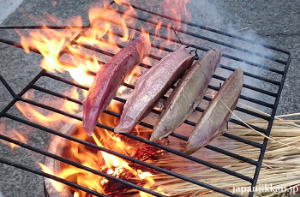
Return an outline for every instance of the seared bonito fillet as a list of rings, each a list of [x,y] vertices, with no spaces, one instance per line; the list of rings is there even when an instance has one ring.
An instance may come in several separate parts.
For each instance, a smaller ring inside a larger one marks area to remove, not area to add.
[[[89,89],[87,97],[83,102],[83,116],[82,120],[84,129],[88,135],[92,135],[95,126],[97,122],[98,116],[106,109],[110,102],[116,95],[117,91],[122,83],[124,82],[124,79],[132,70],[137,64],[141,63],[145,56],[149,54],[151,46],[149,35],[145,34],[140,34],[138,38],[131,42],[125,47],[121,50],[104,65],[98,71],[90,88]]]
[[[210,103],[207,108],[202,115],[189,137],[188,142],[185,148],[185,154],[191,154],[195,152],[201,148],[206,145],[214,139],[222,134],[226,130],[226,126],[238,101],[243,85],[243,72],[240,66],[224,83],[217,94],[214,98]]]
[[[150,141],[154,142],[164,137],[166,137],[170,134],[186,120],[197,106],[199,105],[203,98],[206,92],[207,87],[214,73],[220,62],[222,54],[219,50],[214,48],[207,52],[205,56],[204,56],[196,62],[193,65],[183,77],[172,93],[170,97],[167,102],[165,109],[161,115],[158,122],[154,128]]]
[[[184,46],[179,49],[169,54],[163,58],[155,65],[137,80],[134,91],[130,97],[126,102],[124,106],[120,121],[118,125],[114,130],[114,132],[119,133],[126,133],[131,132],[136,125],[144,117],[149,113],[154,106],[159,100],[168,90],[172,84],[174,84],[179,77],[181,75],[190,67],[194,60],[194,56],[190,54],[188,50]]]

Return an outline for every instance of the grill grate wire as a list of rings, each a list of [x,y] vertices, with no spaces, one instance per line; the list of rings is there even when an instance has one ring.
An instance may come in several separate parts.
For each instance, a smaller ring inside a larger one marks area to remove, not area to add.
[[[262,76],[253,74],[245,71],[244,75],[266,82],[273,84],[279,87],[277,93],[266,90],[250,85],[244,84],[243,88],[249,89],[276,98],[273,104],[258,100],[241,94],[240,99],[264,106],[272,110],[271,116],[266,116],[250,110],[237,106],[234,110],[268,121],[268,128],[264,129],[251,125],[250,126],[269,137],[283,85],[291,59],[289,52],[278,48],[263,44],[258,43],[241,37],[200,25],[183,21],[179,21],[186,25],[218,34],[235,39],[253,44],[282,53],[288,56],[285,60],[278,59],[270,56],[257,53],[247,49],[194,33],[190,31],[176,30],[178,32],[247,53],[281,64],[285,69],[279,70],[262,65],[228,54],[224,53],[223,57],[276,73],[282,77],[280,81],[268,79]],[[1,75],[0,80],[13,97],[12,101],[0,112],[0,118],[8,118],[44,131],[93,148],[97,150],[103,151],[127,160],[156,170],[164,173],[209,189],[230,196],[238,196],[238,195],[205,183],[168,170],[110,150],[82,140],[61,133],[28,120],[23,119],[8,113],[17,101],[21,101],[81,121],[81,117],[57,109],[22,97],[26,92],[32,89],[82,105],[81,101],[72,98],[34,84],[42,77],[47,77],[55,80],[81,89],[88,90],[88,87],[83,86],[42,70],[20,93],[16,94]],[[247,144],[260,149],[260,155],[257,161],[208,144],[205,148],[245,162],[255,166],[256,168],[253,178],[244,175],[227,169],[217,165],[159,144],[154,143],[129,133],[121,134],[130,138],[161,149],[187,159],[236,177],[251,183],[252,187],[256,185],[268,139],[264,138],[263,143],[258,143],[228,133],[222,134],[227,138]],[[95,174],[156,196],[165,196],[132,183],[112,176],[50,153],[13,139],[0,134],[0,139],[10,142],[30,150],[60,161]],[[41,171],[34,170],[20,164],[14,163],[0,157],[0,162],[9,165],[58,181],[75,188],[97,196],[106,196],[79,185]],[[75,44],[81,47],[112,57],[114,54],[94,47],[89,45],[77,43],[77,41],[91,25],[81,27],[74,27],[82,30],[74,40],[69,43],[70,45]],[[189,46],[202,51],[208,51],[209,49],[202,46],[176,40],[177,39],[170,39],[172,42]],[[149,14],[173,21],[172,18],[155,13],[130,4],[135,10],[139,10]],[[40,26],[19,26],[17,27],[0,27],[0,29],[40,29]],[[21,48],[21,44],[0,38],[0,42]],[[138,16],[128,15],[137,20],[157,25],[158,24]],[[153,44],[151,48],[161,49],[168,52],[175,51],[172,49]],[[100,16],[101,20],[120,26],[122,24]],[[229,119],[231,123],[247,127],[243,122],[233,119]],[[179,134],[173,133],[171,135],[182,140],[187,141],[188,138]],[[98,127],[106,129],[113,132],[114,128],[109,127],[103,124],[97,123]],[[232,67],[221,64],[218,67],[230,71],[235,71]],[[119,118],[121,114],[106,110],[103,112]],[[227,78],[215,74],[213,78],[224,82]],[[139,125],[152,129],[153,125],[141,121]],[[167,37],[149,32],[150,35],[161,39],[168,39]],[[53,26],[49,29],[63,29],[66,27],[60,26]],[[192,126],[196,123],[186,119],[185,123]],[[122,34],[109,30],[113,35],[122,37]],[[77,54],[83,59],[92,60],[88,56]],[[207,88],[218,91],[218,87],[211,85]],[[156,60],[160,60],[160,57],[151,54],[150,57]],[[114,97],[115,100],[125,103],[125,99]],[[111,6],[116,4],[112,1],[106,10],[112,10]],[[61,57],[64,53],[71,54],[66,48],[60,54]],[[129,29],[140,31],[142,30],[128,25]],[[139,64],[145,68],[152,68],[148,64]],[[133,89],[134,85],[123,83],[127,87]],[[203,100],[211,101],[211,97],[205,96]],[[197,106],[196,110],[200,112],[205,110]],[[152,113],[160,114],[160,111],[153,109]],[[120,6],[128,6],[130,5],[122,2]],[[31,51],[39,53],[37,49],[31,48]],[[124,12],[117,10],[117,13],[124,14]],[[117,44],[120,49],[125,46]],[[253,196],[253,192],[249,192],[249,196]],[[167,28],[166,24],[161,26]],[[103,64],[106,62],[98,62]]]

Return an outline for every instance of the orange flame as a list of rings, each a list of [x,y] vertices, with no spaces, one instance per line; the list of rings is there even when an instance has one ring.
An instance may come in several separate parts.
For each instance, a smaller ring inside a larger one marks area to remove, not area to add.
[[[144,187],[149,188],[154,184],[154,180],[150,177],[153,175],[149,172],[145,172],[139,169],[132,168],[126,160],[110,154],[104,151],[92,151],[86,147],[75,142],[71,141],[67,147],[71,147],[67,150],[66,155],[72,155],[72,159],[83,165],[93,169],[99,170],[115,177],[120,178],[128,176],[138,178],[145,181]],[[80,124],[78,124],[78,131],[73,136],[79,139],[87,141],[94,141],[96,145],[127,155],[134,155],[138,149],[136,145],[124,142],[119,136],[104,129],[96,128],[95,131],[91,137],[86,134]],[[64,179],[71,180],[75,180],[77,184],[98,192],[105,193],[105,187],[111,182],[107,178],[98,176],[81,169],[65,164],[61,164],[61,171],[57,176]],[[99,118],[98,122],[114,128],[118,123],[117,118],[107,114],[101,114]],[[108,110],[118,113],[120,113],[121,107],[121,103],[114,101],[109,105]],[[73,196],[86,196],[85,192],[75,190]],[[58,191],[62,189],[58,183],[54,181],[51,182]],[[54,174],[47,168],[41,166],[44,171],[50,174]],[[140,194],[144,196],[147,194]]]
[[[55,112],[49,113],[46,115],[42,113],[43,109],[38,109],[32,105],[22,102],[17,102],[15,105],[22,114],[28,119],[38,123],[45,126],[49,126],[50,123],[54,123],[58,121],[59,120],[67,120],[67,117],[64,116],[56,113]],[[59,109],[66,112],[73,114],[79,109],[79,105],[75,103],[69,101],[65,99],[62,104],[62,105]],[[72,89],[74,90],[68,91],[67,91],[63,94],[70,94],[73,99],[79,99],[79,95],[77,91],[77,88]],[[27,92],[24,96],[25,99],[33,99],[34,97],[34,93],[32,92]],[[53,102],[51,103],[56,103],[55,100],[50,100]],[[56,100],[59,101],[59,99]]]
[[[17,132],[18,131],[12,130],[12,132],[15,136],[16,134],[17,139],[15,139],[23,143],[26,143],[27,141],[24,136]],[[20,147],[18,145],[11,143],[9,143],[12,150],[15,148]]]
[[[69,46],[69,42],[81,31],[70,26],[67,27],[67,31],[62,31],[51,29],[45,26],[39,31],[29,31],[27,36],[23,35],[19,30],[18,32],[21,37],[21,45],[28,54],[32,47],[36,48],[44,57],[40,66],[50,72],[69,72],[73,79],[80,84],[86,86],[90,86],[93,80],[93,78],[88,71],[97,72],[102,65],[97,62],[99,58],[93,51],[92,54],[88,53],[85,48],[80,47],[80,44],[88,44],[98,48],[114,52],[115,53],[120,50],[118,46],[119,43],[128,42],[136,33],[136,31],[127,27],[136,27],[136,20],[131,16],[136,14],[134,8],[130,4],[122,15],[118,12],[111,9],[105,11],[100,8],[91,8],[88,13],[89,19],[93,27],[88,29],[85,32],[85,36],[80,36],[77,41],[78,45],[74,42]],[[176,0],[176,4],[172,1],[168,0],[161,5],[164,7],[168,7],[168,16],[175,19],[172,23],[168,23],[167,28],[167,43],[163,43],[167,46],[171,44],[170,38],[175,36],[174,35],[173,29],[176,30],[180,28],[183,16],[189,16],[185,6],[190,0]],[[60,58],[60,53],[65,47],[68,47],[66,53],[70,54],[70,64],[74,66],[66,65]],[[68,21],[70,21],[77,26],[83,25],[80,17],[74,17]],[[58,21],[56,17],[46,14],[47,18],[53,23],[61,24],[62,22]],[[158,35],[163,21],[159,21],[155,28],[155,35]],[[115,29],[119,29],[123,33],[122,37],[118,37],[113,33]],[[126,83],[134,83],[133,78],[134,73],[131,73],[127,79]],[[114,21],[119,25],[115,25],[109,21],[99,20],[103,18],[109,19],[110,21]],[[87,55],[91,57],[90,59],[81,59],[82,55]],[[124,91],[125,87],[122,87],[119,91],[120,94]],[[147,58],[146,62],[151,65],[151,61]],[[116,0],[115,3],[119,4],[123,1]],[[142,27],[141,31],[146,32]],[[104,4],[108,4],[104,0]],[[100,17],[99,13],[103,13]],[[107,39],[103,39],[105,35]]]
[[[63,190],[63,184],[61,184],[61,183],[51,179],[49,179],[51,183],[56,190],[60,192]],[[44,172],[49,174],[54,175],[54,173],[46,166],[41,163],[37,162],[40,166]]]
[[[159,31],[161,27],[162,22],[160,21],[159,21],[155,29],[155,35],[158,36],[159,36]]]
[[[164,8],[168,7],[168,13],[167,11],[168,16],[174,19],[175,20],[179,21],[184,20],[182,19],[188,20],[192,17],[191,16],[186,7],[186,5],[191,1],[189,0],[167,0],[165,1],[164,2]],[[177,27],[180,27],[181,23],[179,23],[178,22]]]
[[[141,74],[141,70],[139,66],[135,66],[133,70],[125,79],[125,83],[130,84],[134,84],[135,82]],[[127,90],[127,87],[123,85],[118,89],[118,93],[121,94],[123,93],[126,88]]]
[[[77,192],[75,192],[74,195],[74,197],[79,197],[79,193]]]
[[[93,78],[92,76],[88,74],[89,68],[87,68],[83,65],[79,65],[77,68],[73,69],[69,69],[69,73],[79,84],[90,87],[93,82]],[[90,65],[90,68],[93,69],[97,68],[100,65],[91,65],[89,63],[87,67]]]
[[[206,93],[206,96],[208,96],[212,98],[213,100],[214,98],[216,95],[216,94],[214,90],[210,90],[209,93]]]
[[[42,30],[27,31],[28,33],[18,31],[21,38],[21,45],[28,54],[31,48],[37,49],[44,57],[41,63],[41,67],[50,72],[54,73],[59,72],[63,73],[67,71],[76,83],[89,87],[92,83],[94,78],[92,72],[96,73],[101,67],[103,62],[107,62],[110,57],[88,49],[81,45],[88,45],[95,48],[115,54],[120,50],[120,46],[125,46],[138,33],[130,27],[136,27],[136,19],[132,15],[137,15],[134,8],[130,6],[126,6],[127,8],[122,15],[113,9],[105,10],[98,8],[91,8],[87,14],[91,23],[91,28],[85,30],[84,34],[70,44],[70,41],[78,35],[81,30],[75,29],[70,26],[65,31],[54,30],[44,26]],[[139,169],[134,169],[127,161],[103,151],[92,151],[86,147],[73,142],[71,142],[70,154],[77,162],[94,169],[101,170],[112,176],[118,177],[127,176],[127,173],[134,177],[146,181],[145,188],[149,188],[153,185],[154,181],[150,172],[144,172]],[[138,145],[125,143],[122,138],[104,129],[97,128],[92,137],[87,136],[80,126],[76,137],[82,140],[91,141],[99,146],[127,155],[132,156],[136,154]],[[103,193],[105,193],[105,186],[111,182],[104,177],[100,177],[86,171],[68,166],[64,166],[61,172],[58,176],[65,179],[70,179],[87,188]],[[185,6],[190,0],[169,0],[161,2],[161,6],[168,9],[168,16],[176,20],[167,24],[167,41],[159,45],[166,47],[175,43],[170,40],[174,38],[174,31],[178,30],[183,28],[181,22],[183,15],[189,16]],[[59,121],[67,121],[67,117],[56,113],[49,113],[45,114],[43,109],[41,109],[25,102],[19,102],[15,105],[25,117],[30,120],[45,126],[53,125]],[[55,108],[75,115],[80,106],[65,99],[60,106],[55,106]],[[107,114],[101,114],[99,118],[98,122],[114,128],[118,123],[118,119]],[[130,74],[126,77],[125,82],[129,84],[134,84],[143,71],[137,65]],[[146,24],[141,28],[141,32],[155,31],[155,35],[159,36],[160,29],[165,26],[162,20],[158,20],[156,26],[149,29]],[[75,88],[63,93],[74,99],[79,100],[79,95],[77,89]],[[122,106],[113,101],[108,109],[120,114]],[[83,25],[80,17],[76,17],[69,20],[77,26]],[[47,18],[53,23],[63,24],[55,16],[47,15]],[[142,62],[148,65],[152,65],[155,60],[147,56]],[[24,94],[24,99],[34,99],[34,92]],[[82,191],[74,191],[74,197],[85,196]],[[124,94],[126,87],[122,85],[117,92],[120,94]],[[40,164],[41,168],[46,172],[50,174],[52,173],[48,168]],[[57,182],[51,181],[55,186],[59,192],[61,188]],[[26,142],[24,138],[15,133],[19,140]],[[82,94],[86,97],[88,91],[82,90]],[[121,4],[122,0],[115,0],[116,4]],[[156,54],[160,54],[164,51],[158,49]],[[99,20],[104,18],[114,22],[112,23],[105,20]],[[120,32],[123,34],[119,37],[116,32]],[[155,189],[163,193],[160,187]],[[61,56],[61,51],[65,49],[63,56]],[[140,195],[145,196],[146,194],[141,192]],[[57,103],[52,100],[48,103]],[[108,4],[104,0],[102,4]],[[43,103],[45,101],[41,100],[39,102]],[[102,13],[101,17],[98,13]]]
[[[213,99],[215,96],[215,91],[212,90],[211,93],[211,98]]]
[[[27,143],[27,141],[25,137],[14,129],[13,129],[8,132],[7,131],[5,119],[2,123],[1,121],[0,128],[0,134],[5,135],[15,140],[19,141],[23,143]],[[19,146],[13,143],[10,143],[6,141],[2,140],[1,140],[4,144],[8,145],[11,149],[12,151],[14,148],[18,148]]]

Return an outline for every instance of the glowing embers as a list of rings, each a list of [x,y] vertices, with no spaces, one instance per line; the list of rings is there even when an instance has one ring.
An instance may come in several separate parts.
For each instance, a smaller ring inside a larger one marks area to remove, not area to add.
[[[64,147],[63,157],[88,167],[105,173],[111,176],[132,182],[145,188],[150,188],[155,183],[151,176],[156,171],[120,158],[104,151],[99,151],[87,146],[71,141],[67,141],[67,143],[59,145]],[[98,127],[95,130],[93,136],[87,136],[80,124],[76,124],[75,130],[73,132],[72,136],[78,139],[86,141],[107,149],[135,158],[147,162],[153,162],[163,155],[161,150],[132,139],[114,133]],[[107,194],[123,192],[133,192],[137,193],[137,191],[131,191],[130,188],[122,184],[94,174],[84,170],[68,165],[64,163],[60,163],[61,168],[60,172],[56,174],[59,177],[73,182],[97,192]],[[102,112],[98,120],[99,123],[114,128],[118,122],[118,118]],[[109,110],[113,112],[119,113],[122,107],[121,103],[113,101],[109,107]],[[149,132],[138,132],[141,128],[137,126],[134,132],[135,134],[145,138],[149,138]],[[79,191],[69,188],[73,196],[89,196],[85,192]],[[154,191],[160,189],[155,186]],[[140,195],[143,196],[142,192]]]
[[[69,26],[65,31],[51,29],[45,26],[40,30],[30,30],[26,33],[19,31],[23,48],[27,53],[33,48],[40,52],[44,57],[41,63],[42,68],[57,75],[68,72],[75,82],[84,86],[89,87],[93,79],[93,74],[97,72],[101,66],[124,46],[129,42],[139,33],[133,28],[144,29],[135,24],[137,19],[130,17],[135,15],[135,11],[130,5],[123,14],[111,10],[106,12],[103,17],[120,23],[116,24],[101,19],[99,14],[104,10],[93,8],[89,11],[89,18],[92,26],[80,36],[78,40],[70,41],[78,35],[81,30]],[[124,160],[103,151],[97,151],[74,142],[70,142],[66,145],[64,156],[83,165],[100,171],[117,178],[128,180],[145,188],[150,188],[154,183],[152,176],[154,172],[144,167]],[[88,137],[79,125],[73,136],[79,139],[93,143],[99,146],[140,160],[146,162],[150,162],[162,156],[163,152],[151,146],[146,145],[140,142],[116,135],[104,129],[97,128],[93,137]],[[120,184],[116,184],[110,180],[93,174],[77,168],[62,164],[62,169],[59,174],[52,173],[62,178],[69,180],[82,186],[103,193],[117,192],[128,188]],[[34,94],[26,94],[23,98],[25,102],[19,101],[16,105],[26,118],[41,125],[49,127],[60,121],[68,123],[69,118],[57,113],[44,113],[44,109],[36,109],[32,103],[26,101],[34,99]],[[53,107],[62,112],[74,115],[78,113],[80,107],[79,102],[75,103],[69,101],[65,98],[63,105]],[[98,121],[101,124],[114,128],[118,122],[118,118],[102,113]],[[85,96],[87,91],[83,90],[70,89],[66,91],[71,99],[82,101],[77,94]],[[124,82],[132,84],[144,72],[136,68],[128,77]],[[144,138],[149,139],[149,132],[141,131],[139,125],[135,129],[134,134]],[[173,36],[173,28],[180,29],[180,22],[167,27],[168,37]],[[79,26],[82,25],[81,19],[77,17],[70,20],[68,24]],[[111,102],[110,110],[120,114],[121,106]],[[147,66],[151,66],[153,61],[158,61],[159,58],[145,58],[143,62]],[[73,197],[90,196],[79,191],[72,190]],[[49,16],[52,23],[61,23],[54,17]],[[153,53],[164,55],[160,47]],[[125,90],[124,86],[121,86],[117,94],[122,94]],[[62,61],[63,54],[68,56],[68,61]],[[158,35],[161,28],[159,24],[155,29]],[[109,56],[104,61],[98,57]],[[166,45],[170,45],[172,40],[168,39]],[[160,191],[158,186],[150,189]],[[52,172],[43,167],[50,175]],[[96,49],[104,51],[104,53],[99,52]],[[168,0],[169,5],[174,3]],[[172,16],[176,13],[172,12]]]

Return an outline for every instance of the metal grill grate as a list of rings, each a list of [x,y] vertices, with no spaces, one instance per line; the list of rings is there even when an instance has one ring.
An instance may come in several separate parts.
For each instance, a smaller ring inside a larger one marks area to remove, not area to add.
[[[267,116],[239,106],[234,109],[237,111],[261,119],[266,120],[268,124],[267,129],[261,128],[251,125],[256,130],[266,135],[270,134],[271,129],[286,75],[290,62],[290,53],[281,49],[252,41],[244,38],[193,23],[181,21],[187,30],[176,29],[177,37],[169,38],[164,34],[157,35],[153,31],[149,31],[152,41],[152,49],[156,50],[159,49],[167,52],[171,52],[181,44],[189,46],[197,50],[198,55],[209,50],[209,46],[215,46],[221,49],[224,53],[222,59],[233,62],[232,64],[220,64],[219,67],[223,72],[214,74],[213,79],[220,81],[225,81],[228,74],[235,70],[235,64],[242,64],[244,69],[244,75],[253,81],[257,81],[255,85],[248,83],[244,84],[240,100],[252,104],[258,108],[262,107],[267,110],[272,116]],[[54,108],[23,97],[25,93],[32,89],[82,105],[81,101],[69,97],[64,95],[36,85],[36,82],[45,77],[82,89],[88,90],[88,88],[63,78],[47,72],[46,70],[42,70],[20,93],[16,94],[10,87],[1,75],[0,78],[1,81],[13,97],[13,100],[0,112],[0,118],[8,118],[44,131],[64,138],[114,155],[129,161],[154,169],[158,171],[183,180],[229,196],[239,196],[227,191],[205,183],[168,170],[95,145],[61,133],[28,120],[23,119],[9,113],[9,110],[14,106],[16,102],[20,101],[81,121],[81,117]],[[229,174],[243,180],[251,183],[252,187],[256,185],[267,143],[267,138],[263,139],[262,143],[258,143],[226,132],[223,136],[232,140],[255,147],[260,149],[260,155],[257,161],[208,144],[205,148],[255,166],[255,172],[253,177],[249,177],[237,172],[232,171],[220,166],[192,156],[183,153],[166,146],[154,143],[132,134],[122,134],[127,137],[161,149],[171,153],[190,160],[216,170]],[[49,157],[109,179],[156,196],[165,196],[158,193],[99,171],[90,168],[32,146],[10,138],[0,134],[0,139],[10,142],[25,148],[42,154]],[[162,28],[169,28],[168,24],[175,22],[172,18],[158,14],[136,6],[131,5],[138,14],[127,15],[131,18],[148,25],[150,29],[154,27],[158,24],[156,20],[148,20],[156,17],[160,18],[168,22],[160,24]],[[89,189],[68,181],[41,171],[34,170],[17,163],[13,163],[1,157],[0,162],[46,177],[53,179],[75,188],[97,196],[105,196]],[[114,53],[77,42],[80,37],[84,37],[86,32],[90,26],[80,27],[84,30],[73,40],[68,44],[75,45],[112,57]],[[116,5],[113,1],[105,11],[117,11],[120,15],[124,14],[129,5],[124,3]],[[98,20],[108,22],[117,26],[121,26],[121,22],[112,20],[101,16]],[[17,28],[20,29],[37,29],[42,28],[37,26],[21,26],[17,27],[1,27],[1,29]],[[272,51],[273,55],[269,53],[260,53],[247,45],[258,47],[268,51]],[[175,45],[168,48],[159,43],[168,39]],[[6,40],[0,39],[0,42],[16,46],[21,48],[20,44]],[[237,125],[247,127],[243,122],[232,118],[230,122]],[[259,58],[264,64],[259,63],[243,57],[249,56]],[[184,141],[187,141],[188,137],[173,133],[171,135]],[[98,127],[113,131],[114,128],[98,123]],[[155,60],[162,59],[157,54],[151,53],[149,57]],[[120,114],[106,110],[103,112],[120,118]],[[140,125],[152,129],[153,125],[141,121]],[[212,83],[208,88],[217,92],[219,88]],[[122,37],[123,35],[117,31],[109,30],[113,35]],[[264,74],[265,72],[274,74],[278,80],[271,78]],[[259,99],[255,97],[259,94],[266,96],[271,99]],[[131,31],[141,31],[141,29],[127,25]],[[195,123],[186,119],[185,124],[195,126]],[[61,52],[60,56],[71,53],[66,49]],[[139,65],[148,69],[152,67],[144,63]],[[115,100],[125,103],[125,99],[116,97]],[[199,39],[204,41],[206,44],[196,44]],[[82,58],[90,60],[90,57],[78,54]],[[127,87],[133,89],[134,85],[124,83]],[[270,84],[271,86],[259,87],[259,84]],[[205,109],[197,107],[196,111],[203,112]],[[211,97],[205,96],[203,100],[210,101]],[[160,111],[153,109],[152,113],[160,114]],[[62,29],[65,27],[48,27],[55,29]],[[121,43],[116,45],[120,48],[124,47]],[[32,48],[31,50],[38,53],[38,50]],[[248,195],[253,197],[253,191]],[[107,42],[105,39],[101,39],[102,42]],[[185,37],[190,37],[190,39],[185,39]]]

